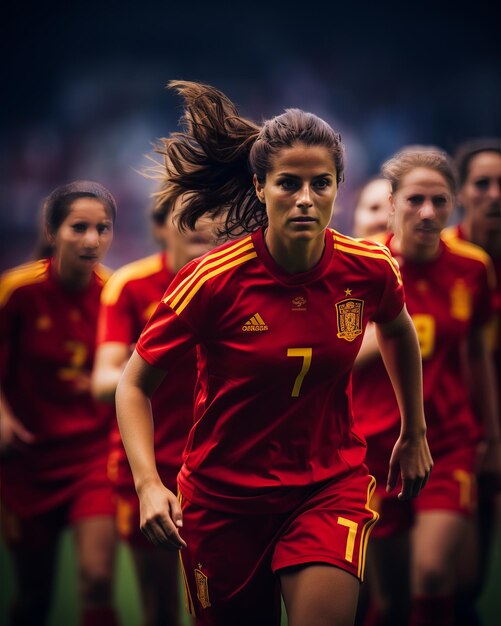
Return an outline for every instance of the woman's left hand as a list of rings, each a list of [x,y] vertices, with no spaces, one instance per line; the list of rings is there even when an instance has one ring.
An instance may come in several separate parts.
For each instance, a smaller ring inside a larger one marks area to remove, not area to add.
[[[399,475],[401,476],[402,484],[402,488],[398,495],[398,499],[403,500],[408,500],[416,497],[425,486],[429,478],[433,466],[433,462],[425,434],[411,437],[402,435],[399,437],[393,449],[391,457],[386,491],[390,492],[396,487]]]

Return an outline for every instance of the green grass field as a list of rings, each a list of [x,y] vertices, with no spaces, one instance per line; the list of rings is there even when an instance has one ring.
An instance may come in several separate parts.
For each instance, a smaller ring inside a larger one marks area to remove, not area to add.
[[[49,626],[77,626],[77,602],[74,553],[70,535],[67,531],[64,536],[60,548],[60,563],[54,601]],[[120,612],[122,626],[141,626],[141,611],[137,584],[129,552],[125,546],[120,546],[117,562],[117,572],[115,594],[116,602]],[[484,621],[484,626],[499,626],[501,622],[501,530],[496,541],[491,570],[486,588],[480,603],[480,608]],[[0,542],[0,625],[7,625],[7,606],[13,590],[13,582],[9,557],[4,547]],[[286,626],[287,622],[284,617],[282,624]]]

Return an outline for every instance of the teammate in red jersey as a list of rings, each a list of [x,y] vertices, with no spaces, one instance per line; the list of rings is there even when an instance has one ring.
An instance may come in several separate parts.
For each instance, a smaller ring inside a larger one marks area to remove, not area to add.
[[[381,333],[383,350],[402,405],[403,429],[392,454],[390,484],[394,486],[399,471],[404,478],[400,498],[415,497],[427,481],[432,462],[424,432],[419,352],[416,335],[405,308],[398,268],[386,249],[376,244],[362,243],[328,229],[338,185],[343,180],[343,151],[339,136],[322,119],[293,108],[259,126],[239,116],[234,104],[213,87],[179,80],[170,84],[185,97],[184,129],[163,143],[167,166],[165,196],[176,198],[191,190],[180,216],[180,226],[193,227],[198,218],[226,209],[225,234],[250,233],[194,261],[179,272],[141,335],[117,388],[118,421],[140,500],[142,530],[154,544],[181,550],[188,605],[200,624],[279,625],[281,590],[291,626],[353,623],[368,537],[377,517],[367,504],[375,483],[364,465],[365,443],[351,422],[351,369],[368,320],[375,320]],[[179,499],[162,484],[155,464],[149,396],[162,379],[175,371],[177,360],[195,345],[198,351],[198,375],[194,417],[179,477]]]
[[[353,235],[358,238],[367,238],[372,239],[374,235],[388,230],[388,219],[391,208],[389,197],[391,192],[391,188],[387,179],[378,176],[370,179],[362,186],[357,197],[353,214]]]
[[[453,624],[454,610],[452,601],[458,558],[468,519],[475,509],[475,459],[478,431],[468,391],[468,369],[478,367],[482,374],[477,391],[483,396],[482,414],[489,433],[498,436],[495,401],[492,394],[493,378],[483,331],[490,318],[490,298],[489,273],[492,269],[487,255],[480,248],[465,243],[446,245],[439,237],[453,209],[456,189],[455,173],[447,154],[433,148],[406,148],[384,164],[383,171],[392,184],[392,212],[390,219],[394,233],[381,238],[399,262],[406,294],[406,303],[418,334],[422,354],[424,404],[428,427],[427,436],[435,463],[432,475],[423,496],[413,503],[403,503],[384,491],[385,458],[400,427],[399,409],[382,361],[370,342],[362,347],[359,358],[362,365],[356,368],[353,381],[355,420],[360,424],[368,443],[367,464],[378,482],[374,502],[381,516],[370,550],[370,582],[379,602],[380,617],[372,616],[370,624],[408,624],[409,596],[405,571],[410,571],[411,625]],[[412,525],[410,556],[406,548],[407,532]],[[500,472],[493,461],[491,470]]]
[[[0,371],[2,390],[1,415],[2,533],[12,556],[16,579],[17,595],[11,610],[12,625],[45,625],[50,607],[58,540],[64,527],[72,525],[76,544],[81,602],[81,625],[86,626],[112,625],[118,623],[111,604],[115,541],[113,492],[106,475],[108,437],[113,415],[109,407],[95,403],[90,391],[90,374],[94,359],[96,327],[100,296],[108,272],[99,264],[112,241],[116,207],[113,197],[102,185],[89,181],[78,181],[56,188],[44,203],[44,223],[47,237],[53,248],[52,256],[11,269],[2,275],[0,283]]]
[[[443,234],[446,241],[470,241],[484,249],[493,261],[496,277],[496,288],[493,295],[494,320],[489,333],[489,344],[492,348],[495,365],[499,407],[499,382],[501,378],[501,138],[472,139],[459,146],[454,159],[459,173],[459,193],[458,198],[461,215],[460,223],[446,229]],[[478,507],[476,531],[470,541],[474,551],[463,550],[465,557],[463,570],[467,580],[466,589],[462,588],[458,594],[459,612],[463,618],[462,624],[475,624],[475,604],[482,592],[489,569],[496,526],[496,517],[501,511],[501,502],[499,496],[500,483],[488,472],[489,464],[480,463],[478,470]],[[472,565],[476,550],[478,554],[478,566],[476,570]],[[485,438],[480,446],[485,447]]]
[[[180,231],[175,224],[175,213],[172,209],[173,202],[160,202],[152,211],[157,240],[168,246],[168,250],[131,263],[116,271],[103,289],[98,327],[98,342],[93,377],[93,390],[97,398],[109,402],[113,402],[116,388],[123,369],[142,330],[175,275],[185,264],[214,247],[215,235],[212,221],[200,220],[195,231]],[[178,555],[173,552],[159,551],[141,534],[139,526],[139,504],[130,469],[118,431],[114,435],[109,465],[109,471],[118,497],[117,526],[120,535],[130,545],[137,569],[143,602],[144,626],[173,625],[180,623],[179,606]],[[154,442],[157,466],[162,482],[176,492],[176,477],[182,463],[181,456],[193,418],[193,400],[196,377],[196,355],[193,349],[181,358],[176,365],[174,381],[164,381],[152,398],[152,407],[155,424]],[[166,412],[168,420],[163,417]]]

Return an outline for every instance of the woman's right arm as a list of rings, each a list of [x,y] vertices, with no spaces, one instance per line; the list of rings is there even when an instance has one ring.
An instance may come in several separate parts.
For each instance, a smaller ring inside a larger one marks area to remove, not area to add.
[[[0,395],[1,399],[0,406],[0,457],[6,457],[24,450],[31,444],[35,442],[36,438],[34,434],[25,427],[14,415],[8,404],[4,393],[0,389]]]
[[[154,431],[150,399],[154,391],[165,376],[165,372],[152,366],[134,351],[122,374],[116,390],[116,400],[117,418],[122,439],[133,475],[136,489],[140,501],[141,521],[141,529],[152,543],[173,549],[181,549],[187,545],[180,536],[178,529],[182,527],[182,511],[177,497],[163,485],[158,473],[155,460],[153,435]]]
[[[97,347],[92,375],[91,388],[93,394],[96,399],[102,402],[113,403],[117,386],[127,361],[130,357],[130,349],[127,344],[118,342],[104,342]]]

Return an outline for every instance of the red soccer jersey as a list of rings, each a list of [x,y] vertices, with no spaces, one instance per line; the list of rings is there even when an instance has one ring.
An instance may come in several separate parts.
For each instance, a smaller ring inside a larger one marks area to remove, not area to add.
[[[404,300],[398,268],[387,249],[375,243],[360,242],[328,229],[325,249],[322,260],[308,272],[289,275],[275,263],[265,245],[263,230],[225,245],[190,263],[178,274],[142,334],[135,349],[152,365],[168,370],[175,368],[179,356],[197,344],[199,373],[194,419],[178,480],[183,495],[199,505],[239,512],[246,506],[254,511],[285,510],[297,504],[308,490],[363,464],[366,443],[353,429],[351,403],[351,371],[368,319],[387,323],[400,313]]]
[[[494,270],[496,277],[496,284],[493,293],[492,307],[493,309],[493,322],[491,327],[490,340],[491,346],[493,350],[493,356],[496,368],[497,375],[498,389],[501,378],[501,257],[493,258]],[[445,241],[466,241],[463,231],[460,224],[445,229],[443,237]]]
[[[98,328],[98,343],[117,342],[133,345],[164,294],[174,275],[166,266],[166,253],[160,253],[127,265],[115,272],[106,285],[101,296],[101,307]],[[182,453],[193,418],[193,400],[196,377],[196,355],[193,349],[176,363],[176,367],[169,379],[163,382],[155,392],[152,399],[152,407],[155,424],[155,454],[160,475],[169,488],[176,490],[176,476],[181,466]],[[116,483],[122,486],[133,486],[132,475],[118,431],[114,434],[110,459],[110,475]]]
[[[462,351],[472,326],[486,324],[490,316],[489,258],[481,249],[468,243],[448,244],[441,242],[438,256],[433,261],[417,263],[398,257],[406,294],[406,305],[416,327],[422,355],[424,408],[427,424],[427,437],[432,454],[454,449],[458,446],[474,445],[479,433],[473,414],[463,369]],[[398,435],[400,414],[390,381],[381,359],[379,358],[355,370],[353,381],[354,393],[354,415],[370,444],[370,437],[392,430]],[[392,235],[388,235],[385,242],[391,250]]]
[[[36,437],[36,442],[30,445],[27,452],[6,461],[2,464],[2,498],[15,510],[45,506],[39,502],[30,502],[30,497],[22,490],[30,484],[78,478],[95,459],[106,456],[108,435],[113,414],[109,407],[95,402],[90,391],[78,391],[78,379],[83,374],[90,376],[94,360],[97,317],[102,286],[107,275],[102,269],[93,275],[89,286],[81,290],[68,290],[57,278],[50,261],[43,260],[20,266],[4,273],[0,282],[0,374],[3,393],[14,414]]]

